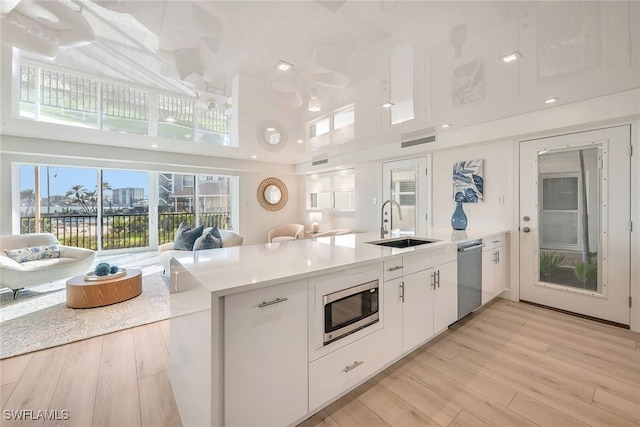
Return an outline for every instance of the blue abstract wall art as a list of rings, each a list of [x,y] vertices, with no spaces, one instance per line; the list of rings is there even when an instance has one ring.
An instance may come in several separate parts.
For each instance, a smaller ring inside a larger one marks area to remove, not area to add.
[[[477,160],[462,161],[454,163],[453,168],[453,193],[455,201],[460,201],[464,203],[480,203],[483,199],[483,159],[475,159]]]

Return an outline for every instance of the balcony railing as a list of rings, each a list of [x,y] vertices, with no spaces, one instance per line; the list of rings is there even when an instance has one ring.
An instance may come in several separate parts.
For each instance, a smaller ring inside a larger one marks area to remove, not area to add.
[[[21,234],[26,234],[38,232],[49,232],[55,235],[62,245],[79,247],[98,250],[98,228],[96,215],[66,215],[42,216],[40,224],[36,224],[35,216],[21,216]],[[106,214],[102,216],[102,250],[145,247],[149,247],[149,214],[144,212],[139,214]],[[159,213],[158,218],[158,244],[173,242],[175,233],[182,220],[193,227],[195,223],[195,213]],[[200,225],[209,226],[217,226],[221,229],[231,229],[231,214],[228,210],[219,212],[200,214]]]

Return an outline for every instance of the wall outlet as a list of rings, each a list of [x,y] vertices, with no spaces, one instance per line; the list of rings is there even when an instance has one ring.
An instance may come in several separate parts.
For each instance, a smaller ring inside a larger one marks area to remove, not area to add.
[[[377,199],[378,198],[374,197],[372,199],[372,205],[377,205]]]

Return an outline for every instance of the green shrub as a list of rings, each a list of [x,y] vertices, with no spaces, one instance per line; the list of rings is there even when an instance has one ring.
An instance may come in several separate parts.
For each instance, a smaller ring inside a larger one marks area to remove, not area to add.
[[[574,269],[574,273],[576,277],[582,285],[586,287],[587,283],[595,279],[597,274],[597,264],[586,263],[582,262],[575,262],[573,265]]]
[[[555,252],[542,252],[540,256],[540,273],[541,279],[550,280],[552,275],[558,271],[562,262],[565,260],[565,254]]]

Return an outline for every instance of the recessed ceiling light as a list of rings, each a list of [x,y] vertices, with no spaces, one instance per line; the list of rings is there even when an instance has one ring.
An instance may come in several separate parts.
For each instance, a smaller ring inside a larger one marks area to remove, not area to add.
[[[552,98],[546,99],[543,101],[547,104],[552,104],[560,100],[558,99],[560,98],[554,97]]]
[[[393,102],[387,101],[380,105],[384,108],[389,108],[395,105]]]
[[[252,159],[257,159],[257,156],[256,155],[252,155]]]
[[[286,71],[292,68],[293,66],[293,64],[287,62],[282,60],[280,60],[276,65],[275,67],[279,70],[282,71]]]
[[[298,138],[297,143],[300,144],[304,143],[304,140],[303,139],[299,139]]]
[[[516,61],[522,58],[522,55],[517,51],[515,51],[506,55],[501,58],[503,62],[507,63],[511,62]]]
[[[443,124],[441,124],[440,127],[443,128],[447,128],[451,126],[451,124],[445,123]]]
[[[158,148],[158,145],[156,144],[152,144],[151,147],[154,148]]]
[[[317,98],[310,98],[308,102],[308,111],[314,112],[318,112],[321,111],[321,100]]]

